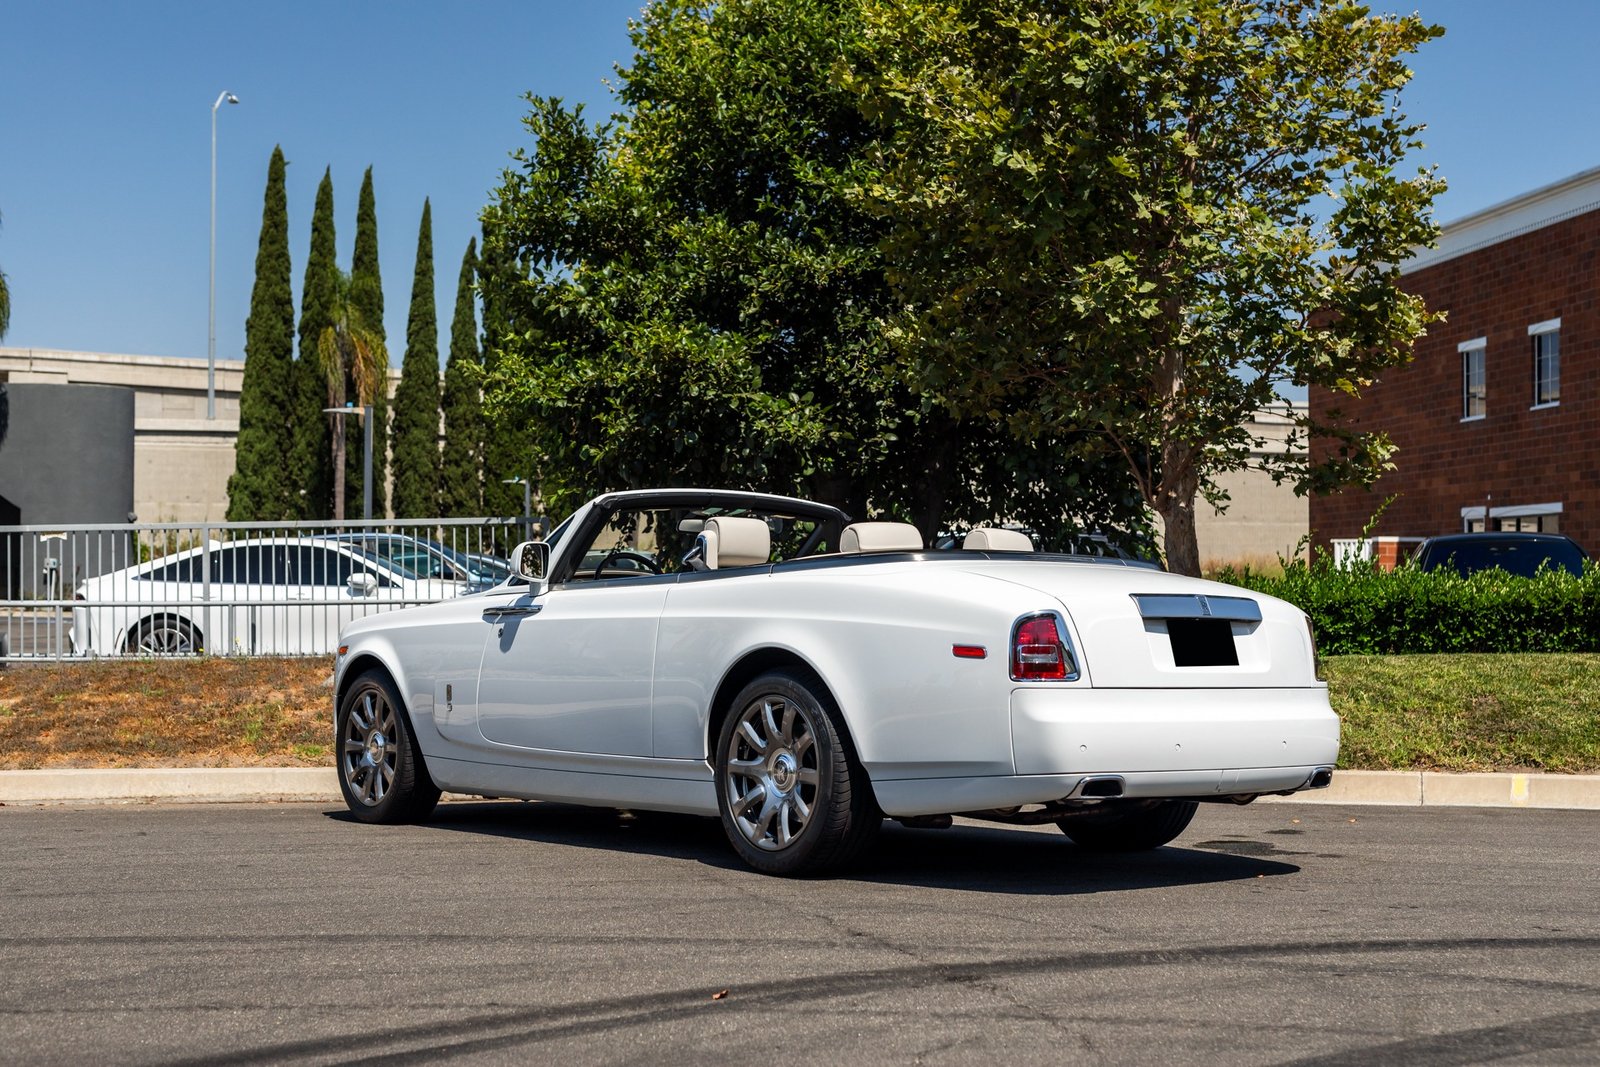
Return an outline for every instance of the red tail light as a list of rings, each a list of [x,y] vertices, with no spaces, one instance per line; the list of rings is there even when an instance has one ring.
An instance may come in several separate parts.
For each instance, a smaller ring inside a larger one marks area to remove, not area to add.
[[[1063,680],[1076,672],[1054,615],[1045,614],[1026,618],[1017,624],[1013,641],[1011,661],[1013,680]]]

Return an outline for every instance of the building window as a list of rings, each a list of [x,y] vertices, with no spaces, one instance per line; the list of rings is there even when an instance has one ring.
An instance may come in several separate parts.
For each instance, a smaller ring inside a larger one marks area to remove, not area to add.
[[[1534,407],[1554,405],[1560,401],[1560,318],[1534,324],[1528,328],[1533,356]]]
[[[1462,421],[1481,419],[1486,415],[1486,383],[1485,372],[1486,338],[1480,338],[1458,344],[1458,350],[1461,356],[1462,376]]]

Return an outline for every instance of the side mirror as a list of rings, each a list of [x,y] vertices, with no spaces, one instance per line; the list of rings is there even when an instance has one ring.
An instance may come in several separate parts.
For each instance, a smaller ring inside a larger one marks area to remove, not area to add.
[[[378,587],[378,578],[372,574],[362,571],[352,572],[347,581],[347,585],[352,595],[362,597],[374,595]]]
[[[550,546],[543,541],[528,541],[517,545],[512,554],[511,561],[514,573],[531,585],[545,581],[548,572],[550,559]]]

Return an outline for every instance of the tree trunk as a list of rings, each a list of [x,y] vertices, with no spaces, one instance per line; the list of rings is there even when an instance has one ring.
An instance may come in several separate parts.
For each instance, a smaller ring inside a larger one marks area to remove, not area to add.
[[[1191,445],[1169,442],[1162,447],[1162,473],[1155,500],[1151,502],[1163,521],[1166,564],[1169,571],[1194,577],[1200,577],[1200,565],[1195,518],[1195,502],[1199,488],[1199,480],[1195,468],[1195,449]]]
[[[345,460],[346,452],[345,415],[333,415],[336,422],[334,430],[330,435],[332,443],[332,464],[334,484],[334,519],[341,521],[345,518],[345,495],[346,491]]]

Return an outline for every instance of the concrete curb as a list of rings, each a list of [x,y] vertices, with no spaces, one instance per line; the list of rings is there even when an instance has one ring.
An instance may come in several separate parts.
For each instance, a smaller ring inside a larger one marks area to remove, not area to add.
[[[22,770],[0,771],[0,804],[88,803],[154,801],[210,802],[215,801],[342,801],[334,767],[312,768],[107,768]]]
[[[335,768],[121,768],[0,771],[0,804],[21,805],[74,803],[183,802],[251,802],[288,801],[342,803]],[[1263,802],[1368,805],[1510,807],[1600,810],[1600,775],[1564,775],[1493,773],[1453,774],[1431,772],[1337,771],[1329,788],[1282,797],[1262,797]]]
[[[1499,773],[1453,773],[1398,771],[1340,771],[1336,771],[1329,788],[1299,793],[1289,797],[1265,797],[1261,800],[1277,802],[1367,805],[1509,807],[1600,810],[1600,775],[1566,775]]]

